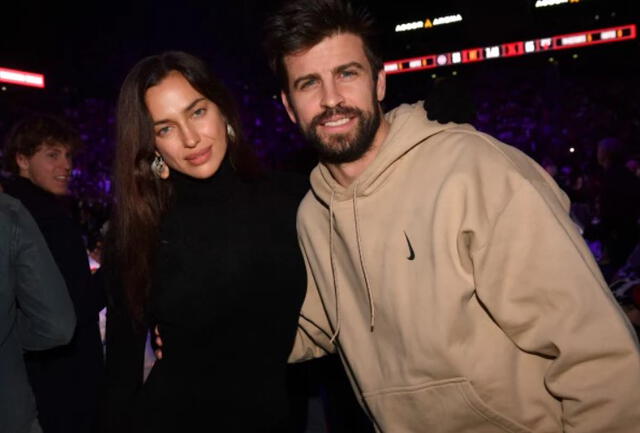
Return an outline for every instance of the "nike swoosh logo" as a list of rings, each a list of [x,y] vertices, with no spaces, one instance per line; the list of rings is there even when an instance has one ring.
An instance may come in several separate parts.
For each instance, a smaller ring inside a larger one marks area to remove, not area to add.
[[[408,260],[412,260],[411,261],[415,259],[415,254],[410,241],[406,232],[403,232],[405,236],[409,250],[409,255],[407,258]]]

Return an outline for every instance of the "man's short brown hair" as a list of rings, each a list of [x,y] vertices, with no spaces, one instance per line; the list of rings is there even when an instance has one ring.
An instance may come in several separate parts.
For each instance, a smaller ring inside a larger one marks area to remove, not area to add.
[[[264,39],[263,44],[270,67],[280,82],[281,88],[285,93],[289,93],[287,72],[284,63],[284,57],[310,48],[321,42],[325,38],[344,33],[350,33],[362,38],[365,54],[370,64],[374,81],[377,79],[378,72],[383,68],[383,62],[377,51],[378,36],[374,27],[374,21],[368,10],[361,6],[357,6],[349,0],[289,0],[282,4],[281,8],[269,16],[264,24]]]

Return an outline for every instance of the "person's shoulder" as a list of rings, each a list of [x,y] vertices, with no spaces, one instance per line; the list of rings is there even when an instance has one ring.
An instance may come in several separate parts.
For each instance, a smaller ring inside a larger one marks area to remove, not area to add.
[[[416,172],[424,171],[422,167],[427,162],[436,165],[448,173],[447,180],[456,181],[462,178],[470,180],[467,185],[479,192],[490,195],[499,192],[504,195],[509,191],[516,191],[527,184],[546,196],[550,191],[565,204],[566,199],[553,180],[539,164],[518,148],[504,143],[499,140],[468,125],[460,125],[442,132],[440,138],[422,149],[417,155],[419,159],[413,163]]]
[[[19,200],[36,218],[42,215],[49,215],[57,209],[57,205],[55,200],[52,195],[36,186],[27,179],[17,177],[6,181],[3,185],[5,193]]]
[[[3,233],[7,229],[12,225],[14,220],[17,207],[19,203],[18,201],[3,193],[0,193],[0,229]]]
[[[299,202],[304,196],[309,189],[310,185],[308,175],[304,175],[296,172],[287,172],[279,171],[272,174],[274,184],[275,184],[279,191],[286,195],[295,199]]]
[[[30,193],[32,190],[31,186],[31,182],[23,178],[19,177],[11,177],[2,181],[2,186],[4,193],[8,194],[14,197],[16,197]]]
[[[2,209],[9,208],[14,208],[17,206],[21,206],[19,200],[15,198],[4,192],[0,191],[0,206]]]
[[[272,199],[296,202],[296,206],[302,199],[309,188],[309,177],[296,172],[282,171],[269,171],[264,173],[261,177],[252,181],[260,194]]]
[[[15,229],[22,230],[35,227],[35,223],[29,211],[21,202],[21,201],[5,193],[0,193],[0,230],[3,239],[7,239]]]
[[[15,218],[19,216],[28,212],[20,200],[0,191],[0,214],[3,219],[10,218]]]
[[[514,171],[526,175],[532,169],[537,172],[537,163],[522,151],[514,146],[504,143],[492,136],[477,130],[470,125],[463,124],[442,131],[434,141],[433,145],[424,149],[429,153],[439,150],[441,154],[446,154],[458,164],[465,164],[480,168],[485,167],[496,170]]]
[[[503,143],[494,137],[476,129],[472,126],[467,124],[461,124],[442,131],[440,138],[446,145],[452,148],[461,148],[465,153],[470,152],[474,157],[483,156],[495,156],[499,154],[504,155],[509,151],[510,145]]]
[[[297,217],[298,223],[301,224],[305,222],[314,221],[318,217],[320,209],[325,209],[322,203],[318,200],[313,191],[314,190],[309,189],[302,199],[298,208]],[[314,223],[309,223],[312,225]]]

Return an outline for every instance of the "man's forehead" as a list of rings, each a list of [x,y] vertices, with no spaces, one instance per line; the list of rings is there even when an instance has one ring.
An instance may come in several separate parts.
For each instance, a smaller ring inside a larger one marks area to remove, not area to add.
[[[64,152],[72,152],[72,146],[58,141],[44,140],[42,144],[37,147],[36,151],[47,151],[54,150]]]
[[[369,65],[364,48],[362,40],[359,36],[351,33],[338,33],[325,38],[315,45],[307,49],[288,55],[284,57],[284,63],[290,79],[294,79],[299,76],[326,71],[330,71],[339,66],[355,62],[368,69]]]

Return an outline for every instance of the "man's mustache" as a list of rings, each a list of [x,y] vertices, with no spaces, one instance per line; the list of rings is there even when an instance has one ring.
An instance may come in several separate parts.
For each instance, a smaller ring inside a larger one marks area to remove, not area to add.
[[[325,109],[326,110],[312,118],[311,127],[314,128],[323,123],[327,121],[333,117],[337,115],[343,115],[347,116],[358,117],[362,115],[362,111],[358,108],[345,106],[338,106]]]

